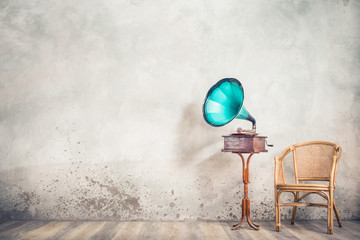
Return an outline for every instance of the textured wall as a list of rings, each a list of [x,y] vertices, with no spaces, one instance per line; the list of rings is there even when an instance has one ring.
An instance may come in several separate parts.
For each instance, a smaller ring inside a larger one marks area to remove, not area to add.
[[[220,152],[223,142],[221,136],[233,132],[237,127],[250,128],[250,122],[238,120],[220,128],[212,128],[203,121],[201,109],[206,92],[215,82],[225,77],[239,78],[245,89],[245,106],[257,120],[258,132],[269,137],[269,141],[275,145],[270,151],[253,157],[250,166],[250,196],[252,203],[252,216],[256,219],[274,219],[273,182],[274,157],[290,144],[308,140],[324,140],[336,142],[344,148],[338,172],[336,199],[342,218],[351,220],[360,216],[359,158],[360,148],[360,2],[355,0],[301,1],[249,1],[228,0],[224,1],[138,0],[118,1],[84,0],[41,1],[1,0],[0,5],[0,218],[50,219],[167,220],[226,220],[239,218],[241,199],[243,195],[240,159],[235,155]],[[298,218],[326,218],[326,209],[305,208],[299,211]],[[288,218],[289,212],[284,208],[283,212]]]

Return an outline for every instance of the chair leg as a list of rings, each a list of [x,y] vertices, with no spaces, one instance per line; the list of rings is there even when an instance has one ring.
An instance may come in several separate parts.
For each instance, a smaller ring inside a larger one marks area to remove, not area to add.
[[[297,206],[294,206],[293,209],[292,213],[291,224],[294,225],[296,216],[297,208]],[[296,192],[295,196],[294,194],[294,202],[298,202],[299,194],[299,192]]]
[[[279,204],[280,195],[275,188],[275,207],[276,223],[276,231],[279,232],[281,227],[280,208],[280,202]]]
[[[280,232],[281,227],[280,216],[280,208],[277,204],[276,209],[276,231],[279,232]]]
[[[328,226],[327,233],[329,234],[333,234],[333,213],[334,209],[333,200],[333,189],[331,188],[329,192],[328,207]]]
[[[294,206],[292,212],[291,224],[294,225],[295,221],[296,214],[297,210],[297,206]]]
[[[342,223],[337,209],[335,202],[334,201],[333,206],[334,210],[337,220],[339,227],[342,227]]]

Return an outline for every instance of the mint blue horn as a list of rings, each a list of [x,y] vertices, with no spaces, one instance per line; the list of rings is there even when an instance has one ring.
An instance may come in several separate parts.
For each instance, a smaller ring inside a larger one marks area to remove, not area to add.
[[[211,87],[206,96],[205,101],[203,105],[203,116],[206,122],[212,126],[217,127],[222,126],[230,122],[235,118],[247,120],[252,122],[252,127],[255,132],[256,128],[256,121],[250,114],[243,105],[244,97],[244,92],[241,82],[234,78],[224,78]]]

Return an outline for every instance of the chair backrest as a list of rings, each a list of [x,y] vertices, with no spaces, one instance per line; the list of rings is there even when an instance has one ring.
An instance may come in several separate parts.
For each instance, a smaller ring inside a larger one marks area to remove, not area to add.
[[[295,178],[297,184],[300,181],[308,180],[321,181],[329,181],[331,177],[332,172],[332,168],[335,167],[334,178],[334,186],[336,173],[337,163],[340,157],[341,151],[341,147],[334,143],[321,141],[313,141],[311,142],[306,142],[297,144],[290,146],[293,153],[294,166]],[[336,161],[335,166],[333,166],[333,162],[334,158]]]

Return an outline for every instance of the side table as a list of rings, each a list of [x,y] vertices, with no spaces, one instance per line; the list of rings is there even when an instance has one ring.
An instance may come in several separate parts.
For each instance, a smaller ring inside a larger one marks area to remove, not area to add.
[[[252,222],[250,215],[250,200],[248,196],[249,172],[249,162],[254,153],[267,152],[265,148],[266,140],[267,136],[257,136],[257,133],[235,133],[228,136],[224,136],[224,149],[222,149],[222,152],[230,152],[238,154],[242,160],[242,165],[243,169],[242,174],[243,174],[244,192],[244,197],[242,200],[242,217],[239,223],[233,226],[232,230],[236,230],[240,228],[246,219],[249,225],[256,230],[259,230],[260,226]],[[243,154],[250,154],[247,158],[246,163]]]

